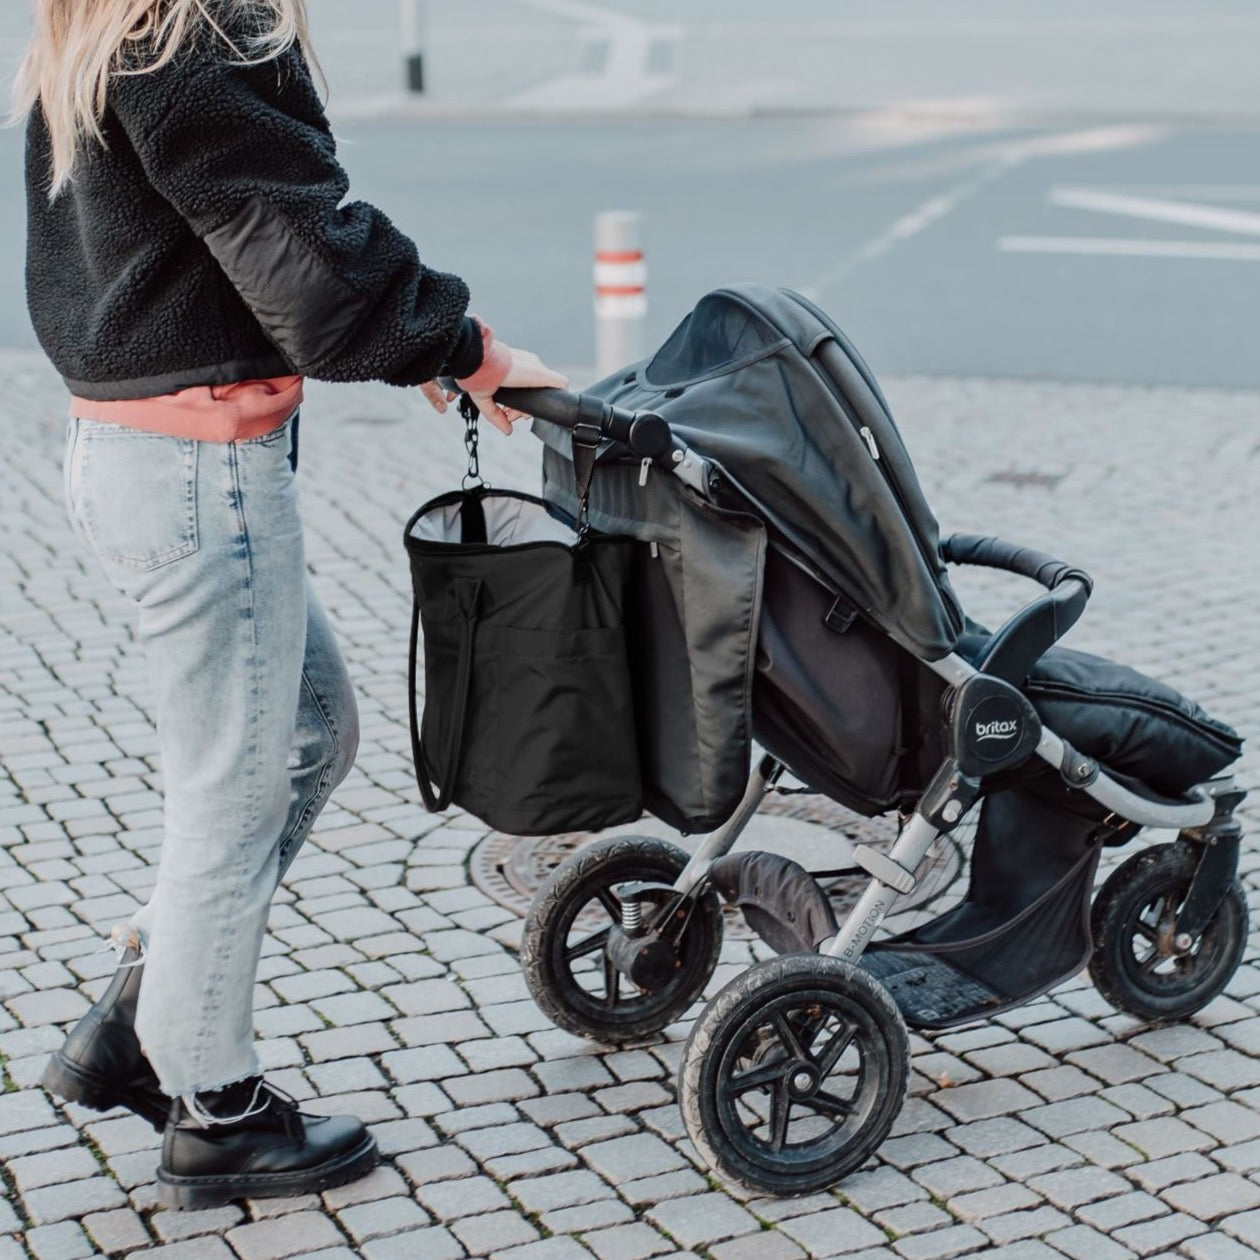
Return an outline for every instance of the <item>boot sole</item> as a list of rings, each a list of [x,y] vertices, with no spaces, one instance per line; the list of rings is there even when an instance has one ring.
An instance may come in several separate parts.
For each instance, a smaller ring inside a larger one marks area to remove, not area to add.
[[[163,1095],[155,1097],[151,1091],[136,1089],[105,1080],[85,1071],[57,1051],[53,1053],[41,1079],[43,1089],[63,1100],[75,1103],[95,1111],[107,1111],[120,1106],[132,1111],[152,1125],[155,1131],[163,1132],[171,1104]]]
[[[346,1184],[367,1174],[379,1164],[381,1157],[375,1140],[369,1133],[359,1145],[348,1152],[313,1168],[283,1173],[242,1173],[220,1176],[186,1177],[175,1176],[159,1168],[157,1174],[157,1197],[161,1206],[170,1209],[198,1210],[221,1206],[242,1199],[296,1196],[320,1192]]]

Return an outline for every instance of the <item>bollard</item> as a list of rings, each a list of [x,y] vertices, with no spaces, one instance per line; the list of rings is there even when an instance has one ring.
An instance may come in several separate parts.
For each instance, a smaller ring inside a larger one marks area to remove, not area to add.
[[[405,83],[408,91],[415,94],[421,94],[425,91],[423,58],[424,48],[423,28],[424,24],[423,0],[400,0],[401,44],[404,56]]]
[[[616,211],[599,213],[594,220],[595,268],[596,362],[598,374],[605,376],[641,358],[644,352],[644,328],[647,310],[645,262],[641,246],[641,215],[637,212]]]

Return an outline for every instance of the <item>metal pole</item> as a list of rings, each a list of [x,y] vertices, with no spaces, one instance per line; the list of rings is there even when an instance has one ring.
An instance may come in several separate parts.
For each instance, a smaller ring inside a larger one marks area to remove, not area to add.
[[[421,94],[425,90],[423,58],[424,54],[424,0],[400,0],[400,19],[406,88],[410,93]]]
[[[596,365],[600,375],[607,375],[644,356],[644,328],[647,310],[646,285],[646,268],[641,242],[641,215],[637,212],[615,211],[599,213],[594,222],[595,266]]]

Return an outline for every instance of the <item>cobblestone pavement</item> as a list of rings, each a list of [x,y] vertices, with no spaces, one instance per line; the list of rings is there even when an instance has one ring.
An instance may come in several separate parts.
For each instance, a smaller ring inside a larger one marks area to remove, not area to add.
[[[165,1260],[274,1260],[281,1257],[548,1260],[692,1255],[731,1260],[847,1255],[928,1260],[979,1253],[1020,1260],[1168,1256],[1231,1260],[1260,1254],[1260,968],[1251,953],[1225,995],[1187,1025],[1151,1029],[1112,1012],[1084,979],[990,1023],[914,1042],[912,1094],[880,1154],[836,1192],[779,1201],[737,1194],[700,1171],[675,1105],[673,1080],[687,1023],[640,1049],[605,1051],[551,1028],[529,1000],[513,952],[520,921],[469,884],[465,861],[485,829],[467,816],[429,817],[417,804],[406,747],[404,656],[410,590],[399,543],[403,519],[425,496],[458,483],[462,449],[453,425],[423,415],[417,396],[368,388],[312,389],[304,423],[302,478],[310,563],[352,665],[364,718],[361,756],[276,902],[256,994],[262,1052],[276,1082],[316,1110],[352,1110],[372,1122],[387,1160],[369,1179],[322,1196],[188,1214],[154,1210],[155,1135],[136,1119],[55,1106],[36,1085],[46,1057],[113,968],[100,936],[150,890],[160,833],[160,788],[141,661],[122,605],[64,525],[59,487],[63,394],[34,356],[0,356],[0,1039],[5,1091],[0,1096],[0,1260],[142,1254]],[[890,386],[929,497],[946,529],[975,528],[1029,540],[1092,570],[1098,592],[1073,641],[1159,673],[1256,739],[1260,650],[1260,395],[913,378]],[[496,479],[533,486],[537,445],[522,436],[483,444]],[[990,618],[1027,592],[996,579],[964,587],[974,612]],[[713,989],[748,963],[748,945],[728,942]],[[1250,900],[1260,889],[1260,863],[1250,847],[1243,860]]]

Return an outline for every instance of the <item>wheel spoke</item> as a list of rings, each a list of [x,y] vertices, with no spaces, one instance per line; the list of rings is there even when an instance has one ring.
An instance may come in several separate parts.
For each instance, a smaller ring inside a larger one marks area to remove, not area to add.
[[[1157,944],[1159,937],[1158,930],[1139,918],[1134,923],[1134,927],[1135,933],[1147,941],[1153,944]]]
[[[726,1086],[726,1091],[730,1097],[737,1097],[751,1090],[783,1081],[789,1066],[789,1061],[785,1060],[753,1068],[729,1079]]]
[[[596,892],[596,896],[600,903],[615,923],[619,924],[621,920],[621,903],[608,887],[603,887]]]
[[[772,1091],[769,1124],[770,1145],[775,1152],[782,1151],[786,1142],[791,1103],[786,1080],[784,1080]]]
[[[803,1047],[794,1029],[782,1013],[776,1012],[773,1018],[775,1027],[782,1043],[789,1054],[799,1059],[808,1058],[807,1052]]]
[[[571,962],[594,953],[603,948],[609,938],[610,928],[606,927],[565,948],[564,955],[566,962]]]
[[[851,1044],[857,1030],[856,1025],[846,1023],[841,1026],[829,1040],[815,1061],[822,1078],[827,1077],[835,1067],[841,1057]]]
[[[1161,954],[1158,949],[1152,949],[1148,956],[1139,963],[1138,969],[1141,974],[1147,975],[1152,974],[1159,965],[1168,960],[1165,956]]]
[[[610,958],[605,956],[603,965],[605,988],[605,996],[604,1001],[607,1006],[615,1006],[620,999],[620,985],[621,975]]]
[[[800,1101],[802,1105],[820,1114],[832,1116],[839,1118],[846,1118],[854,1113],[855,1107],[853,1102],[841,1099],[828,1092],[820,1090]]]

